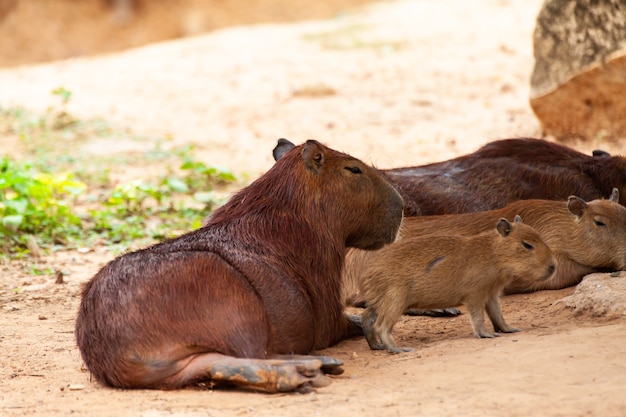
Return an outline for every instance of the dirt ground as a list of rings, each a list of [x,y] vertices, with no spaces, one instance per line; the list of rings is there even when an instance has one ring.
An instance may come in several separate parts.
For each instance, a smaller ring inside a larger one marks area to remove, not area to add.
[[[56,102],[49,92],[62,85],[74,93],[67,110],[79,117],[103,117],[146,137],[163,137],[165,146],[196,144],[199,160],[231,167],[237,173],[252,179],[272,165],[271,152],[277,138],[286,137],[298,143],[311,137],[383,168],[436,161],[472,151],[494,138],[542,135],[528,104],[528,80],[533,66],[531,36],[540,1],[486,0],[399,0],[359,7],[330,20],[234,27],[199,36],[111,54],[0,70],[0,106],[19,105],[42,111]],[[451,318],[404,317],[395,329],[396,339],[403,345],[414,347],[416,352],[396,355],[370,351],[363,337],[346,341],[322,352],[344,360],[346,372],[315,393],[279,395],[196,389],[167,392],[142,390],[126,391],[107,388],[94,381],[83,367],[73,334],[80,286],[114,255],[104,247],[47,254],[40,265],[66,272],[65,283],[56,285],[54,276],[32,276],[27,273],[28,260],[0,265],[0,416],[132,415],[146,417],[175,416],[279,416],[316,415],[409,416],[626,416],[626,319],[575,315],[561,300],[573,293],[575,288],[504,297],[502,302],[505,319],[523,332],[485,340],[473,338],[467,315]],[[90,141],[81,151],[115,155],[152,149],[155,143],[112,139]],[[616,154],[624,154],[621,143],[569,143],[585,153],[599,147]],[[130,167],[121,177],[140,175],[141,167]]]

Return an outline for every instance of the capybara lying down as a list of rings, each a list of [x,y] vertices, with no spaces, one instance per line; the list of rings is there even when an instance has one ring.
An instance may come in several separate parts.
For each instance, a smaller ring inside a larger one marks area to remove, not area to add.
[[[501,209],[482,212],[447,215],[408,217],[404,219],[401,235],[411,237],[445,233],[468,236],[490,230],[500,217],[511,218],[519,214],[526,223],[535,229],[553,252],[557,265],[555,273],[549,280],[539,281],[522,275],[514,277],[503,289],[506,294],[565,288],[579,283],[586,274],[601,271],[614,271],[626,269],[626,207],[616,203],[619,199],[619,192],[615,189],[608,200],[600,199],[587,202],[576,196],[570,196],[568,201],[536,200],[522,200],[512,203]],[[359,275],[360,263],[369,263],[371,258],[379,258],[367,252],[351,249],[347,253],[342,286],[344,302],[349,305],[361,305],[364,300],[359,293]],[[415,248],[416,253],[422,249]]]
[[[566,200],[569,195],[576,195],[586,200],[598,199],[610,195],[612,187],[617,187],[622,197],[620,204],[626,203],[626,158],[612,156],[602,151],[595,151],[593,155],[587,155],[562,145],[538,139],[522,138],[495,141],[487,144],[475,152],[446,161],[419,166],[383,170],[400,191],[406,203],[405,215],[424,215],[447,214],[482,211],[500,208],[514,201],[528,199]]]
[[[516,200],[530,199],[566,200],[569,195],[576,195],[586,200],[597,199],[609,195],[613,187],[617,187],[622,197],[619,203],[626,204],[626,158],[613,156],[603,151],[594,151],[593,155],[586,155],[562,145],[538,139],[522,138],[495,141],[487,144],[475,152],[451,160],[419,166],[383,170],[405,199],[405,216],[447,214],[482,211],[500,208]],[[273,153],[276,160],[295,145],[288,141],[279,141]]]
[[[107,385],[123,388],[175,389],[202,381],[222,382],[270,392],[298,390],[325,385],[331,381],[323,373],[341,373],[341,362],[332,358],[297,356],[330,346],[345,338],[361,333],[361,328],[344,316],[340,290],[341,272],[347,247],[376,249],[394,241],[402,219],[402,198],[379,172],[354,158],[310,140],[289,152],[265,174],[235,195],[212,215],[203,227],[174,239],[116,258],[101,269],[84,287],[76,324],[76,337],[84,362],[96,379]]]
[[[534,229],[522,223],[518,215],[512,224],[504,218],[493,224],[494,229],[472,236],[458,236],[441,229],[441,234],[428,236],[404,235],[395,243],[375,252],[361,266],[360,280],[362,292],[367,302],[367,307],[360,318],[367,341],[372,349],[386,349],[391,352],[412,350],[398,347],[391,334],[395,324],[407,308],[430,309],[457,306],[463,303],[467,305],[475,335],[479,337],[493,337],[497,335],[486,330],[483,311],[486,310],[496,332],[516,332],[520,330],[507,324],[502,315],[498,298],[502,289],[513,276],[524,276],[531,280],[541,281],[549,278],[555,270],[555,262],[551,251]]]

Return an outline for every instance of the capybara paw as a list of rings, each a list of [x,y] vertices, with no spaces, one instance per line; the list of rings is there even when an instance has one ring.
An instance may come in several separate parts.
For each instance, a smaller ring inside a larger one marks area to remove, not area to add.
[[[368,341],[369,346],[371,350],[387,350],[387,346],[382,343],[378,342],[372,342]]]
[[[343,374],[344,370],[342,367],[343,361],[332,357],[326,356],[316,356],[313,358],[320,360],[322,363],[321,369],[324,374],[339,375]]]
[[[507,333],[511,333],[520,332],[521,330],[521,329],[513,327],[509,327],[505,328],[501,328],[497,330],[498,332]]]
[[[295,361],[293,363],[287,362],[281,365],[275,365],[274,370],[275,374],[270,377],[274,377],[275,382],[276,392],[287,392],[291,391],[306,392],[310,392],[312,388],[316,388],[328,386],[332,381],[330,378],[326,377],[322,371],[322,362],[316,359],[313,360]]]
[[[498,337],[502,336],[498,333],[481,332],[476,335],[479,338],[492,338]]]

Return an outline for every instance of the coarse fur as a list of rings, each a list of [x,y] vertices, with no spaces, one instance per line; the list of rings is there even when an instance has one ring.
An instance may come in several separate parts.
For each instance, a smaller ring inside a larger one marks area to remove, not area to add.
[[[595,151],[593,155],[587,155],[562,145],[540,139],[520,138],[500,140],[489,143],[475,152],[446,161],[419,166],[390,169],[383,171],[400,191],[407,205],[406,215],[428,215],[472,212],[496,209],[518,200],[531,199],[566,200],[569,195],[576,195],[586,200],[598,199],[608,195],[614,187],[618,188],[623,206],[626,202],[626,157],[612,156],[602,151]]]
[[[398,347],[391,334],[395,324],[407,308],[430,309],[451,307],[466,303],[476,337],[493,337],[497,335],[486,330],[483,311],[486,310],[496,332],[516,332],[520,330],[507,324],[502,315],[498,298],[503,288],[513,276],[524,276],[532,280],[540,281],[550,278],[555,268],[552,252],[534,229],[522,223],[517,215],[513,224],[503,218],[491,224],[493,229],[473,236],[450,235],[447,230],[441,230],[440,234],[427,236],[413,235],[404,235],[395,243],[373,253],[366,262],[361,262],[360,285],[368,305],[360,318],[366,338],[372,349],[386,349],[391,352],[410,350]]]
[[[103,267],[84,287],[76,324],[76,337],[84,362],[97,380],[113,387],[175,389],[203,381],[221,381],[271,392],[296,390],[309,386],[323,386],[329,381],[322,372],[336,372],[341,362],[331,358],[290,356],[303,355],[329,346],[361,330],[344,315],[340,291],[341,272],[347,247],[376,249],[394,241],[402,219],[402,198],[379,172],[354,158],[310,140],[290,151],[264,175],[237,193],[211,216],[203,227],[174,239],[118,257]]]
[[[610,194],[612,188],[617,187],[621,197],[620,202],[623,206],[626,202],[626,158],[612,155],[598,149],[590,156],[559,144],[532,138],[516,138],[492,141],[475,152],[445,161],[418,166],[382,170],[397,188],[405,201],[405,216],[448,214],[482,211],[501,208],[514,201],[525,199],[565,200],[570,195],[576,195],[586,200],[598,199]],[[274,159],[278,158],[294,145],[287,141],[279,142],[274,152]]]
[[[482,212],[433,216],[405,217],[401,231],[403,237],[441,234],[443,230],[452,235],[470,236],[490,229],[495,221],[501,217],[510,218],[520,214],[525,223],[536,229],[553,252],[557,266],[555,273],[549,280],[538,281],[522,276],[516,276],[504,288],[504,294],[519,293],[553,289],[562,289],[579,283],[585,275],[593,272],[606,271],[616,271],[626,269],[626,208],[618,203],[619,197],[615,188],[609,199],[600,199],[587,202],[576,196],[570,196],[568,201],[536,200],[522,200],[512,203],[501,209]],[[369,263],[372,254],[350,248],[347,255],[342,282],[344,303],[351,305],[362,305],[363,299],[359,292],[359,275],[362,263]],[[416,254],[422,249],[415,247]]]

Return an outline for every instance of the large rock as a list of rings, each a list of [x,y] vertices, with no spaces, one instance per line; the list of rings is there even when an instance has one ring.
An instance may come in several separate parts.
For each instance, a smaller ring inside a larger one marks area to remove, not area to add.
[[[542,126],[544,133],[563,139],[574,137],[588,138],[605,137],[614,139],[626,137],[626,0],[546,0],[538,16],[534,36],[535,67],[531,79],[530,103]]]
[[[575,314],[588,314],[594,317],[618,318],[626,315],[626,272],[618,273],[598,273],[587,275],[583,280],[576,288],[574,294],[562,300],[566,307],[573,309]]]

